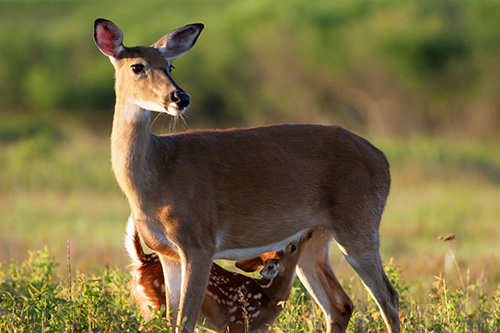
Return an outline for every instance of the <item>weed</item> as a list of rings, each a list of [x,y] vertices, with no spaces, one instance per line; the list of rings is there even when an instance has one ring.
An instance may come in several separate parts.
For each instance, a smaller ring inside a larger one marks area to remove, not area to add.
[[[40,251],[30,252],[29,258],[22,264],[12,263],[5,269],[0,266],[0,331],[11,332],[33,331],[66,332],[72,331],[109,332],[117,331],[126,332],[173,332],[172,328],[168,326],[162,314],[165,310],[153,311],[152,319],[145,323],[132,303],[127,287],[130,277],[127,271],[116,268],[106,267],[100,275],[86,275],[78,272],[74,279],[68,280],[54,274],[56,264],[46,248]],[[465,279],[465,288],[452,289],[443,273],[436,276],[425,304],[418,304],[410,293],[410,288],[402,278],[402,270],[391,262],[385,266],[387,274],[400,295],[400,314],[403,331],[464,332],[473,332],[498,331],[500,324],[500,285],[494,293],[486,293],[482,281],[470,283],[469,279]],[[289,300],[284,304],[285,308],[272,329],[276,332],[320,332],[325,330],[325,323],[320,309],[296,278]],[[384,324],[376,305],[365,293],[353,293],[360,279],[354,278],[344,283],[344,287],[353,299],[355,310],[348,328],[348,332],[378,332],[384,330]]]

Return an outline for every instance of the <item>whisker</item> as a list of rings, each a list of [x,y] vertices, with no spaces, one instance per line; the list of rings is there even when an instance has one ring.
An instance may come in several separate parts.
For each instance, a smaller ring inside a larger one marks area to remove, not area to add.
[[[181,114],[180,118],[186,129],[189,129],[189,124],[188,126],[186,119],[184,118],[187,118],[187,114],[186,116],[182,115]]]
[[[157,113],[155,117],[154,118],[151,123],[151,127],[153,127],[161,116],[163,114],[161,113]]]
[[[185,112],[181,115],[181,119],[186,129],[188,129],[190,128],[188,124],[186,119],[190,117],[190,115],[191,107],[188,107]]]
[[[169,132],[171,133],[175,133],[177,129],[178,119],[181,116],[175,116],[171,118],[169,125]]]
[[[174,127],[173,123],[175,122],[175,118],[177,117],[172,117],[169,122],[169,133],[172,133],[173,131],[173,127]]]
[[[160,116],[162,120],[162,125],[161,127],[162,133],[166,131],[165,128],[168,121],[167,120],[167,119],[170,120],[171,116],[165,113],[162,113]]]

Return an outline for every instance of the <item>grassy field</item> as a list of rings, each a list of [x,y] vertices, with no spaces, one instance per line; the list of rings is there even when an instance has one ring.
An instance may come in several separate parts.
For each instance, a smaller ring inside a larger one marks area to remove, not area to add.
[[[418,2],[378,1],[301,2],[225,1],[184,1],[166,5],[157,1],[144,1],[132,7],[119,1],[94,2],[76,1],[0,1],[0,49],[5,50],[0,57],[0,270],[0,331],[136,331],[143,325],[125,287],[129,280],[123,238],[129,207],[111,172],[109,143],[114,95],[112,87],[113,68],[92,42],[92,21],[99,16],[114,20],[125,32],[125,45],[149,44],[170,30],[193,21],[207,24],[202,37],[190,54],[179,60],[175,75],[181,85],[194,97],[189,125],[225,127],[283,122],[337,123],[370,134],[365,137],[387,153],[394,182],[381,226],[383,260],[401,295],[402,326],[409,331],[499,331],[500,285],[500,148],[498,100],[499,93],[500,4],[492,1]],[[381,330],[382,324],[378,311],[336,246],[332,245],[331,260],[335,271],[354,302],[356,312],[348,330],[358,332]],[[323,331],[321,314],[297,280],[291,299],[274,329],[279,332]],[[157,131],[165,132],[170,128],[169,120],[156,120]],[[160,319],[144,326],[150,331],[163,325]],[[456,235],[452,242],[439,239],[450,234]]]
[[[55,264],[47,249],[30,253],[30,257],[22,264],[11,263],[7,269],[0,268],[0,330],[10,332],[38,331],[43,332],[78,332],[82,331],[97,332],[113,332],[117,331],[130,332],[142,331],[159,332],[172,332],[158,312],[150,322],[145,323],[131,301],[129,293],[125,287],[131,279],[129,273],[122,269],[105,267],[98,276],[72,272],[70,265],[66,266],[67,272],[66,276],[54,275]],[[496,332],[500,326],[500,287],[493,293],[485,292],[485,286],[479,282],[469,283],[458,289],[451,288],[448,281],[442,274],[434,279],[427,302],[419,305],[412,296],[409,287],[401,278],[401,270],[392,265],[385,265],[386,271],[400,295],[400,314],[403,331],[462,332]],[[325,328],[321,312],[296,279],[291,295],[282,313],[273,327],[272,332],[323,332]],[[343,282],[345,289],[351,296],[355,305],[355,310],[348,328],[348,332],[378,332],[384,330],[384,325],[374,302],[363,293],[359,293],[360,283],[352,279]],[[203,328],[199,328],[198,332],[204,332]]]
[[[2,323],[6,329],[35,326],[38,330],[60,331],[76,325],[78,330],[99,327],[98,331],[115,330],[121,325],[132,331],[140,326],[140,319],[131,304],[125,287],[129,278],[126,272],[127,259],[122,244],[125,225],[129,212],[127,203],[116,184],[110,167],[109,150],[110,119],[92,120],[78,119],[61,114],[54,118],[19,114],[14,117],[2,114],[0,121],[0,206],[2,213],[0,229],[0,283]],[[447,138],[415,136],[406,138],[368,138],[385,151],[391,163],[393,186],[381,228],[382,242],[381,252],[393,279],[397,280],[402,298],[402,313],[406,327],[412,330],[449,331],[451,323],[462,330],[481,331],[499,324],[500,248],[497,243],[500,236],[500,141],[478,142]],[[349,328],[354,331],[378,330],[382,324],[377,311],[350,267],[342,258],[334,245],[331,250],[333,267],[354,301],[357,313]],[[320,330],[323,317],[297,282],[292,299],[279,321],[277,331],[304,330]],[[67,243],[71,252],[72,279],[68,279]],[[440,241],[437,237],[455,233],[456,237],[452,242]],[[168,122],[159,121],[159,127],[168,128]],[[39,250],[46,249],[29,255],[28,250]]]

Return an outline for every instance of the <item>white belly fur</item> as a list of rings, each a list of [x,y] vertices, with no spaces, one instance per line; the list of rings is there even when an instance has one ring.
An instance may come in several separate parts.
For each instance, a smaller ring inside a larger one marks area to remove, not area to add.
[[[216,252],[214,259],[240,260],[241,260],[257,256],[269,251],[277,251],[284,250],[288,243],[299,239],[304,233],[311,229],[304,229],[285,239],[281,240],[277,242],[266,244],[268,245],[253,248],[231,249]]]

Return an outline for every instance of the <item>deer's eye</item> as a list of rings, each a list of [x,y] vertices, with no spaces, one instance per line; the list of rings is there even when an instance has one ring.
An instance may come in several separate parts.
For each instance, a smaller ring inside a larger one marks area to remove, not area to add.
[[[297,245],[293,244],[291,246],[291,250],[290,248],[291,253],[295,252],[296,250],[296,246]]]
[[[135,64],[131,66],[132,70],[135,74],[139,74],[143,72],[145,68],[143,64]]]

